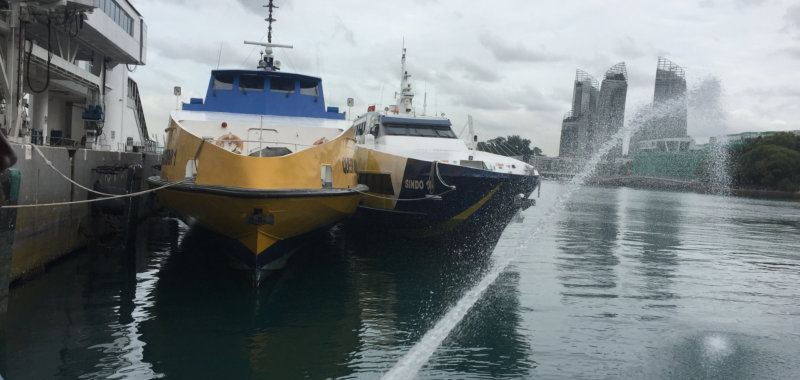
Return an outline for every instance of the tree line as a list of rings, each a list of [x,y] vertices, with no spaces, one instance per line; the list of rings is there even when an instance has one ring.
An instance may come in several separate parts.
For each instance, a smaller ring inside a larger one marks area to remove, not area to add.
[[[795,192],[800,190],[800,137],[791,133],[783,132],[747,140],[742,144],[730,146],[728,150],[731,174],[734,186],[741,187]]]
[[[477,146],[477,150],[493,153],[505,156],[521,156],[523,161],[527,162],[533,156],[543,156],[542,151],[539,147],[530,148],[531,140],[522,138],[518,135],[509,135],[511,136],[504,137],[500,136],[486,141],[487,142],[478,142]]]

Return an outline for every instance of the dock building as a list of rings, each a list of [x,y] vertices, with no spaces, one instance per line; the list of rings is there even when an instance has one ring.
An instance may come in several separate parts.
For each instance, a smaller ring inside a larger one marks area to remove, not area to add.
[[[0,249],[0,312],[9,282],[36,272],[46,264],[85,245],[91,237],[110,225],[92,217],[100,203],[132,218],[144,212],[147,196],[118,202],[82,203],[96,196],[87,190],[116,194],[130,193],[145,187],[144,179],[159,167],[160,158],[146,126],[138,85],[129,74],[146,61],[147,27],[141,14],[126,0],[33,0],[29,1],[0,1],[0,61],[3,72],[0,76],[0,130],[6,135],[19,160],[3,178],[14,178],[3,185],[4,191],[13,188],[5,197],[4,206],[27,206],[17,209],[2,207],[3,232],[9,232],[3,241],[9,249]]]

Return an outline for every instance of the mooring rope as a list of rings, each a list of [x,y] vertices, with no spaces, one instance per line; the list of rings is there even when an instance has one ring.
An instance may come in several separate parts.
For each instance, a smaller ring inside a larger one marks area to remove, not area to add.
[[[439,163],[438,161],[434,161],[436,170],[436,174],[440,182],[446,187],[450,188],[451,190],[455,190],[457,186],[453,186],[446,183],[442,178],[440,174],[439,165],[438,167]]]
[[[0,208],[26,208],[50,206],[56,206],[89,203],[121,198],[140,196],[146,194],[166,188],[182,183],[187,182],[186,180],[182,181],[171,182],[159,187],[128,194],[116,195],[108,196],[108,197],[74,201],[39,204],[13,205],[0,206]]]
[[[37,145],[31,144],[36,151],[42,158],[47,165],[53,170],[60,175],[65,179],[78,187],[92,193],[103,196],[110,197],[117,196],[114,194],[104,193],[86,187],[76,182],[64,174],[55,167],[52,163],[41,151]]]
[[[452,188],[438,194],[433,194],[425,197],[419,198],[409,198],[403,199],[399,198],[395,201],[416,201],[427,200],[433,197],[440,196],[455,190],[455,188]],[[354,189],[350,189],[356,192],[368,196],[380,199],[393,200],[393,197],[381,196],[372,194]]]
[[[103,198],[62,202],[36,204],[10,205],[0,206],[0,208],[27,208],[53,206],[58,206],[78,204],[97,202],[106,200],[123,198],[139,196],[186,182],[186,180],[182,181],[171,182],[159,187],[132,193],[119,195],[100,192],[86,187],[68,177],[56,168],[51,161],[47,159],[41,151],[36,145],[32,145],[37,152],[48,166],[66,180],[80,188],[92,193],[103,196]]]

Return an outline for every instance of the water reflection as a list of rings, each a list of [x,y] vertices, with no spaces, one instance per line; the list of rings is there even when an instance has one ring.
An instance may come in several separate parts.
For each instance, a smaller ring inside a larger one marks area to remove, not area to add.
[[[101,245],[86,253],[75,255],[38,278],[13,290],[3,343],[0,372],[10,378],[100,378],[126,376],[149,378],[162,376],[188,378],[270,378],[375,376],[389,369],[401,352],[416,342],[479,277],[489,267],[491,249],[498,239],[449,241],[418,241],[379,234],[360,236],[358,231],[335,228],[321,234],[319,243],[297,253],[288,266],[254,290],[246,274],[230,267],[219,252],[226,248],[203,229],[191,229],[173,219],[151,219],[124,250]],[[475,376],[522,376],[532,365],[529,343],[519,330],[518,272],[510,271],[504,274],[444,347],[445,354],[438,357],[427,371],[438,374],[469,374]]]
[[[155,304],[151,311],[156,317],[143,324],[142,329],[146,341],[145,356],[154,360],[156,371],[172,376],[191,378],[253,378],[338,377],[350,373],[342,364],[358,343],[359,318],[352,278],[340,252],[329,250],[336,245],[314,245],[296,255],[285,270],[270,278],[259,289],[253,289],[246,273],[231,268],[219,251],[224,249],[212,235],[201,229],[191,229],[159,275],[160,279],[155,291]]]
[[[350,364],[355,372],[377,376],[390,368],[401,354],[418,341],[482,274],[489,268],[491,251],[498,237],[478,241],[467,239],[458,244],[448,240],[426,241],[407,240],[401,237],[384,235],[377,239],[349,239],[348,246],[353,255],[351,261],[355,272],[359,274],[357,283],[362,313],[362,327],[361,344]],[[520,331],[519,286],[519,272],[509,271],[504,274],[440,349],[439,353],[421,373],[422,377],[485,376],[520,377],[532,367],[529,344]]]
[[[359,229],[333,228],[317,244],[297,254],[286,269],[254,291],[247,275],[229,268],[214,237],[170,219],[150,219],[128,250],[101,245],[69,258],[12,291],[7,319],[0,331],[0,373],[8,379],[132,377],[205,378],[375,378],[387,370],[488,270],[496,239],[420,242]],[[795,357],[800,337],[791,327],[799,314],[797,287],[800,277],[795,226],[800,225],[800,203],[730,199],[702,195],[620,189],[584,188],[549,230],[536,236],[525,255],[497,280],[420,372],[422,378],[743,378],[794,378],[800,369]],[[499,243],[504,248],[515,248],[531,232],[528,225],[517,225]],[[536,209],[528,209],[528,220],[534,220]]]
[[[775,342],[767,339],[740,334],[716,331],[700,331],[691,333],[667,344],[660,353],[674,359],[670,361],[654,360],[644,372],[648,378],[679,379],[746,379],[785,378],[786,373],[779,375],[775,368],[797,367],[797,363],[787,363],[781,358],[776,357],[772,351]],[[796,372],[788,377],[795,377]]]
[[[615,290],[618,280],[614,269],[620,262],[615,253],[619,231],[618,222],[618,192],[613,189],[593,189],[592,193],[583,192],[576,194],[574,199],[565,209],[563,218],[559,223],[555,238],[561,253],[558,257],[559,279],[565,289],[561,294],[567,302],[578,302],[569,300],[576,297],[605,298],[614,298],[618,296]]]
[[[143,375],[154,375],[140,353],[143,344],[139,339],[138,326],[145,314],[142,309],[148,301],[143,295],[147,294],[147,281],[140,283],[137,276],[157,273],[157,262],[161,252],[148,245],[145,238],[124,247],[120,242],[95,243],[81,254],[72,256],[49,268],[48,272],[13,289],[6,322],[3,326],[5,333],[0,349],[4,358],[2,373],[9,378],[101,378],[133,372]],[[140,236],[145,237],[151,232],[169,229],[161,223],[140,226]]]
[[[644,283],[635,285],[639,294],[635,296],[651,300],[666,300],[676,297],[671,288],[678,263],[678,254],[681,244],[681,230],[682,206],[680,193],[654,192],[639,192],[636,197],[636,201],[625,199],[628,228],[623,238],[625,244],[634,249],[630,256],[639,262],[635,271]],[[627,196],[630,192],[624,192],[622,196]]]

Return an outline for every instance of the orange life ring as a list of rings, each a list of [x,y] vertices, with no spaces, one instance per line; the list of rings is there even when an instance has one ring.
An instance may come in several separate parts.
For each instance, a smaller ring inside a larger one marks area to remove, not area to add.
[[[216,141],[215,145],[236,154],[241,154],[243,150],[243,142],[240,137],[231,133],[221,135]]]

